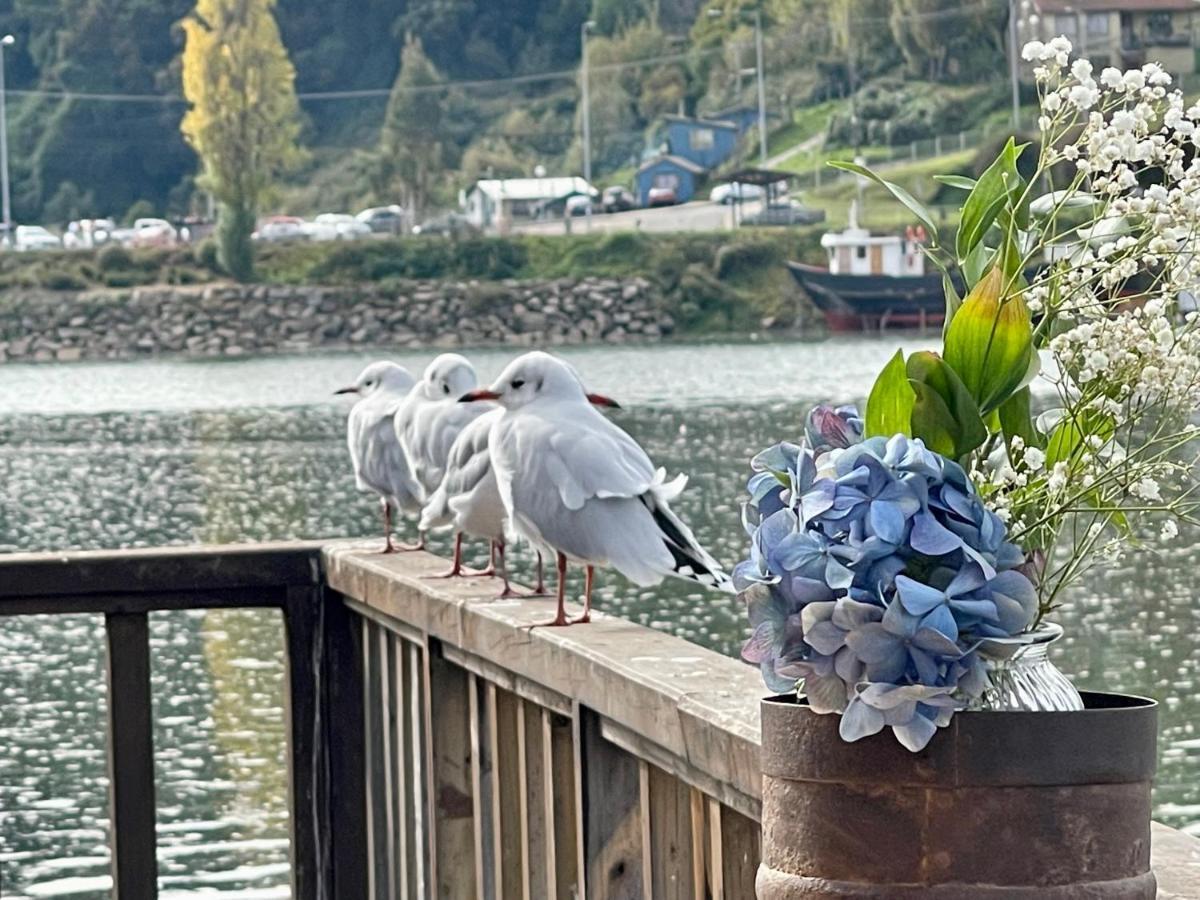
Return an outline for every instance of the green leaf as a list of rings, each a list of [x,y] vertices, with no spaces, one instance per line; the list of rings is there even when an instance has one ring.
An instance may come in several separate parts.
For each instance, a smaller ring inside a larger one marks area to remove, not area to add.
[[[958,375],[936,354],[929,351],[919,351],[909,356],[906,372],[917,398],[911,416],[912,436],[920,438],[938,452],[953,458],[961,458],[984,443],[989,435],[976,403]]]
[[[1023,387],[1016,392],[997,409],[1001,429],[1009,443],[1013,437],[1020,437],[1026,446],[1043,448],[1045,444],[1044,438],[1036,428],[1031,414],[1031,393],[1029,387]]]
[[[1046,464],[1048,469],[1061,461],[1072,461],[1083,449],[1087,438],[1094,435],[1106,442],[1111,438],[1115,428],[1114,420],[1109,416],[1093,411],[1083,411],[1073,416],[1064,417],[1052,430],[1046,444]]]
[[[937,229],[929,211],[907,191],[900,186],[885,180],[877,174],[865,167],[848,161],[833,160],[828,162],[829,166],[868,178],[885,188],[902,204],[919,219],[936,242],[937,236]]]
[[[993,268],[972,290],[957,313],[946,334],[944,358],[960,377],[984,415],[998,407],[1020,387],[1030,367],[1030,356],[1033,352],[1031,319],[1021,294],[1006,300],[1000,299],[1004,281],[1000,268]]]
[[[951,187],[968,191],[973,189],[976,183],[975,179],[963,176],[950,174],[952,175],[933,175],[934,180],[947,185]]]
[[[968,292],[978,283],[987,270],[992,252],[984,243],[979,242],[963,261],[961,267]]]
[[[952,279],[948,273],[943,272],[943,285],[945,300],[945,318],[943,328],[943,340],[955,315],[962,304],[962,300],[955,287]]]
[[[1001,153],[975,183],[962,208],[959,227],[956,238],[956,251],[959,259],[964,260],[981,240],[1001,210],[1021,196],[1023,182],[1015,164],[1025,145],[1016,145],[1014,139],[1010,138]]]
[[[890,437],[898,433],[911,436],[911,416],[916,397],[907,377],[903,353],[898,350],[878,376],[868,398],[865,420],[866,437],[879,436]]]

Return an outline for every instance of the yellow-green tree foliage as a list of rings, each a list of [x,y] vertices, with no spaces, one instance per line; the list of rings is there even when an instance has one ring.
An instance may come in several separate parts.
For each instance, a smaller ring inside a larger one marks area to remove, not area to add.
[[[300,124],[293,69],[273,15],[274,0],[198,0],[193,13],[183,21],[186,37],[182,68],[183,92],[190,106],[181,123],[184,136],[200,158],[203,167],[201,183],[219,202],[218,241],[222,262],[233,276],[243,279],[252,275],[253,263],[250,239],[260,207],[269,197],[276,178],[299,163],[303,155],[297,143]]]

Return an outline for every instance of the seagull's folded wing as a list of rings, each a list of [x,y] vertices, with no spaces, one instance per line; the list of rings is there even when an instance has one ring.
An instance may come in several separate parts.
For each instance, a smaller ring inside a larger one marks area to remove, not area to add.
[[[567,428],[550,430],[544,451],[534,455],[530,462],[544,479],[555,486],[567,509],[579,509],[591,498],[635,498],[646,492],[655,481],[656,472],[644,450],[627,434],[602,416],[589,409]]]

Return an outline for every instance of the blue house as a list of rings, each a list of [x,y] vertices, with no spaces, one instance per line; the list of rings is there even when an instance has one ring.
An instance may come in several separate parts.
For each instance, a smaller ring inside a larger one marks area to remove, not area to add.
[[[689,201],[695,194],[698,178],[706,173],[706,168],[690,160],[671,154],[665,154],[647,161],[640,166],[636,174],[636,186],[639,205],[643,206],[647,205],[649,190],[656,187],[672,189],[675,193],[677,201],[681,203]]]
[[[721,165],[735,152],[739,135],[739,126],[735,122],[720,120],[669,115],[664,117],[666,124],[668,154],[685,159],[707,170]]]
[[[709,118],[732,123],[736,125],[740,133],[745,133],[758,125],[758,109],[754,106],[738,106],[729,108],[713,113]]]

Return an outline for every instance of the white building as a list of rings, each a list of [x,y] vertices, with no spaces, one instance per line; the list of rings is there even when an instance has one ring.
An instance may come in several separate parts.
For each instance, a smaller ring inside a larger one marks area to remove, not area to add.
[[[861,275],[915,276],[924,274],[924,259],[918,235],[872,235],[865,229],[852,226],[841,232],[830,232],[822,236],[821,245],[827,250],[829,271],[833,274]]]
[[[482,179],[474,183],[462,196],[462,205],[467,219],[481,229],[493,229],[504,232],[515,218],[533,217],[539,210],[573,196],[585,196],[598,197],[598,192],[580,176]],[[560,208],[555,215],[563,214]]]

